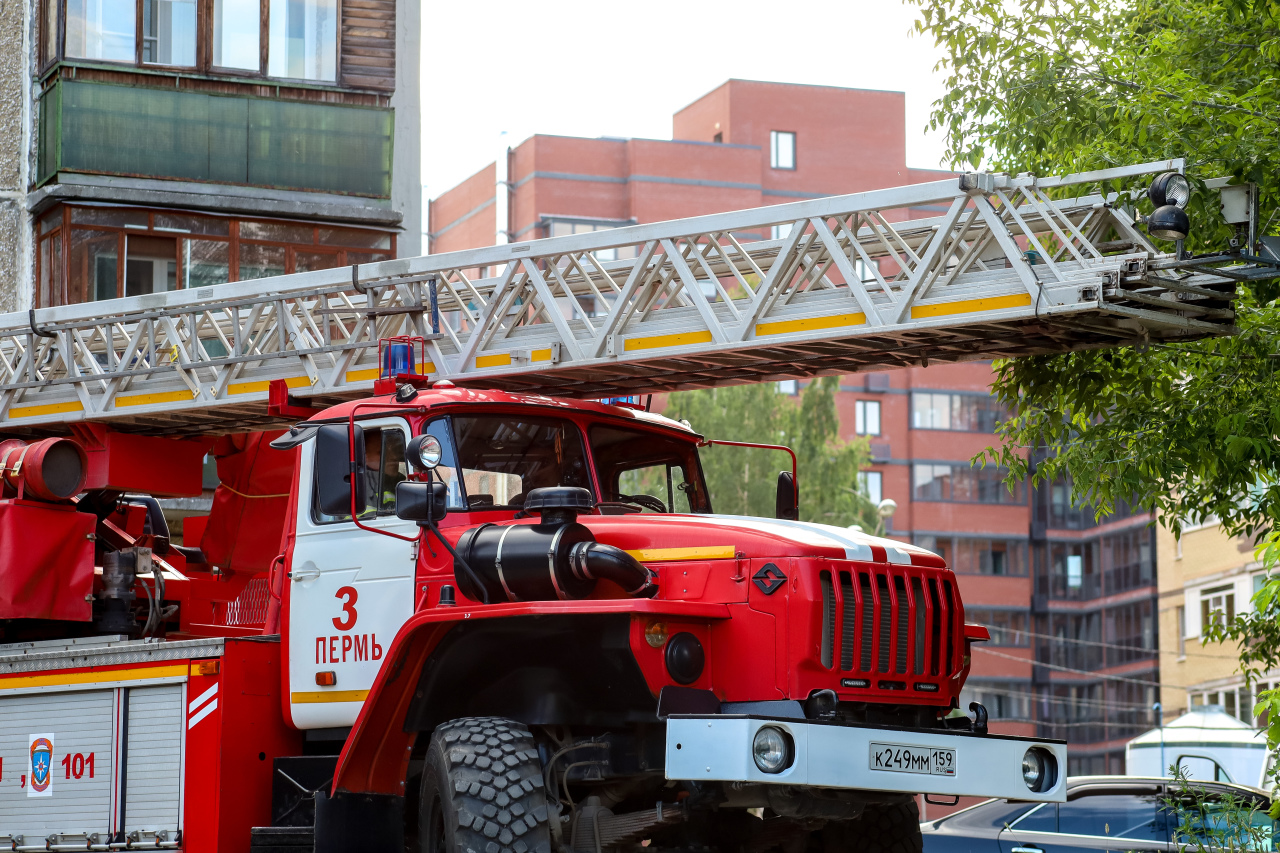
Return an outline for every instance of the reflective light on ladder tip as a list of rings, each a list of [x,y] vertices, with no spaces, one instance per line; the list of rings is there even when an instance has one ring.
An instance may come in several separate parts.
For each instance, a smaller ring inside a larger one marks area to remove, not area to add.
[[[203,720],[217,708],[218,704],[217,695],[219,684],[215,683],[203,693],[189,703],[189,717],[187,726],[189,730]]]

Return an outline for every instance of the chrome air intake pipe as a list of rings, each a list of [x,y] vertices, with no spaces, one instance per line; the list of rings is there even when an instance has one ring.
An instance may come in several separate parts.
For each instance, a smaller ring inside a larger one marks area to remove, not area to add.
[[[615,582],[632,597],[650,597],[658,592],[653,574],[623,550],[596,542],[590,530],[576,521],[578,513],[592,508],[591,494],[585,489],[568,487],[533,489],[526,498],[524,510],[542,516],[537,524],[496,525],[486,524],[464,533],[455,549],[483,585],[490,601],[580,600],[591,594],[600,578]],[[459,589],[470,598],[483,600],[469,572],[454,566]]]

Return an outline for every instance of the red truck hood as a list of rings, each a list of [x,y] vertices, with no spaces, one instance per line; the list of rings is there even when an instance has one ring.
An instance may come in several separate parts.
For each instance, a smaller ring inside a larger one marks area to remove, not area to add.
[[[845,528],[815,523],[730,515],[634,515],[580,516],[577,520],[592,530],[598,541],[628,550],[643,562],[658,562],[667,559],[728,559],[740,554],[748,558],[821,557],[832,559],[942,567],[946,564],[936,555],[906,543],[876,537]],[[706,550],[705,554],[691,554],[688,549]]]

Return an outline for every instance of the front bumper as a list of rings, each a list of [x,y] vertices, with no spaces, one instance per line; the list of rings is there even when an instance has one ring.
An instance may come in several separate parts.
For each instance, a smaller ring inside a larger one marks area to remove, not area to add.
[[[1067,752],[1064,742],[955,731],[856,726],[749,716],[672,716],[667,719],[666,776],[670,780],[742,782],[962,796],[994,797],[1039,802],[1065,802]],[[872,743],[883,753],[885,745],[919,750],[954,749],[954,775],[872,768]],[[780,773],[765,773],[756,766],[751,748],[758,729],[770,725],[789,733],[794,745],[794,761]],[[1052,756],[1053,774],[1040,792],[1030,791],[1022,776],[1022,756],[1033,746]]]

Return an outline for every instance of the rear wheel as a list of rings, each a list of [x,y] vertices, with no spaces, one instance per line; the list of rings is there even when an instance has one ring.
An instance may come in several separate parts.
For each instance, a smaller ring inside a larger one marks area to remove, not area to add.
[[[441,725],[432,735],[427,751],[420,789],[419,816],[419,850],[423,853],[551,853],[549,818],[538,751],[526,726],[503,718],[462,718]]]

